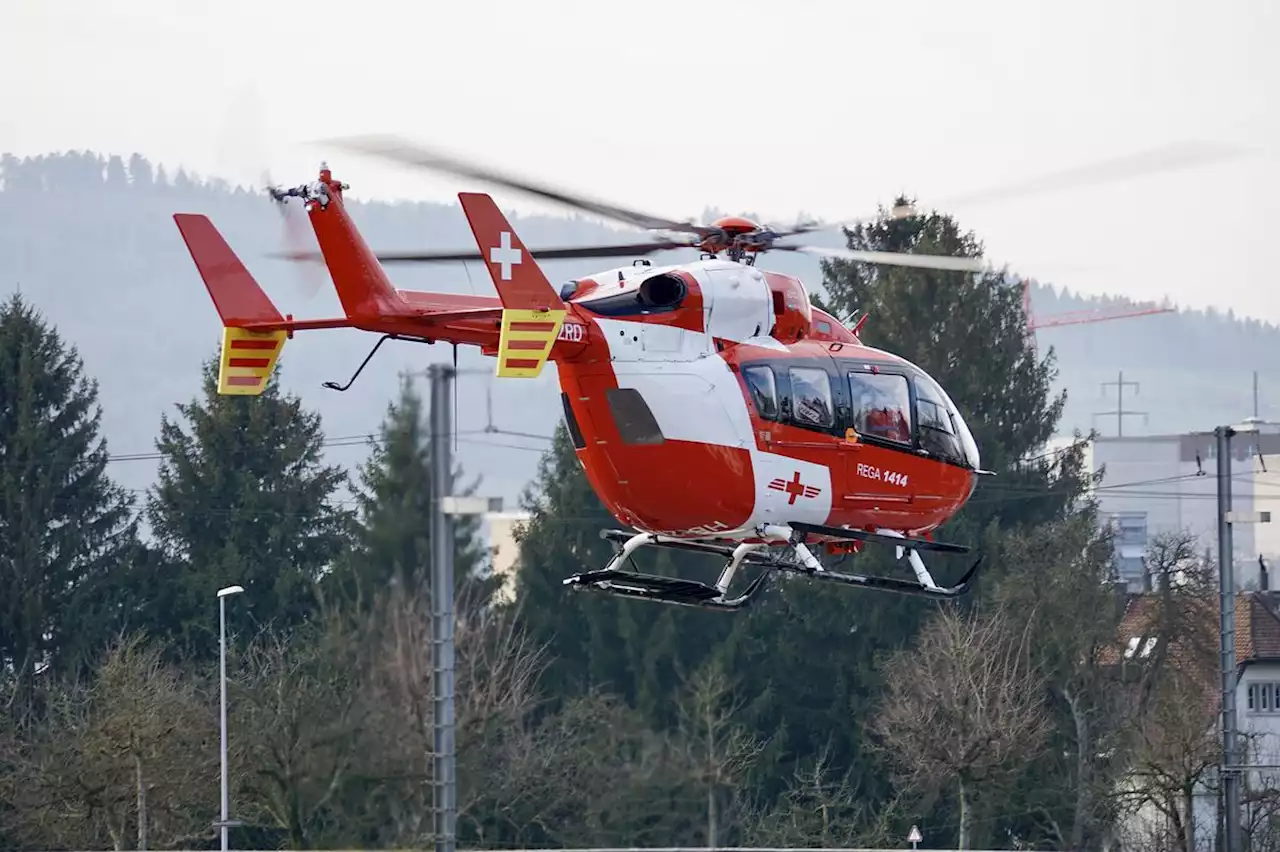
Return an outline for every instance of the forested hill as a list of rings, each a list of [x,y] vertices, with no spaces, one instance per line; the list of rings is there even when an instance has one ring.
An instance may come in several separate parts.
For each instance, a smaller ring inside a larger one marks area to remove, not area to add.
[[[263,196],[152,166],[144,157],[66,154],[32,159],[0,158],[0,297],[18,288],[81,353],[103,392],[104,426],[112,454],[123,457],[111,472],[124,487],[146,488],[154,475],[153,444],[161,413],[198,393],[200,361],[215,354],[220,324],[171,217],[176,211],[208,214],[282,309],[299,317],[341,314],[332,289],[322,277],[310,276],[315,295],[306,297],[307,278],[292,265],[264,257],[285,247],[280,214]],[[1037,337],[1042,349],[1053,346],[1059,354],[1059,384],[1070,390],[1063,429],[1090,428],[1094,412],[1116,407],[1098,386],[1123,370],[1126,380],[1141,382],[1141,394],[1125,407],[1150,412],[1150,423],[1127,419],[1126,433],[1207,427],[1252,413],[1251,370],[1260,370],[1262,415],[1280,416],[1280,376],[1275,366],[1280,330],[1224,314],[1184,313],[1044,330]],[[549,442],[505,432],[550,436],[560,414],[553,369],[535,382],[491,380],[492,362],[464,349],[459,351],[459,365],[482,372],[463,376],[458,389],[458,456],[467,474],[483,476],[483,491],[515,500]],[[389,342],[351,389],[344,394],[320,388],[324,380],[346,381],[377,338],[353,330],[301,334],[287,344],[281,365],[283,385],[321,413],[330,441],[373,432],[397,389],[397,373],[453,357],[449,348]],[[359,186],[352,190],[352,213],[370,245],[380,249],[472,248],[474,242],[457,205],[359,202]],[[634,236],[584,219],[512,215],[513,223],[529,246],[624,239]],[[492,294],[484,268],[451,264],[430,268],[400,267],[393,271],[399,287]],[[1036,316],[1101,307],[1111,300],[1081,299],[1038,285],[1031,295]],[[816,259],[769,256],[768,267],[803,276],[813,290],[820,290],[821,274]],[[587,273],[598,263],[578,261],[545,264],[553,281]],[[331,444],[332,460],[354,465],[367,453],[358,440]],[[496,433],[486,433],[489,391]],[[689,255],[655,256],[655,264]],[[829,234],[826,245],[839,245],[839,234]],[[1110,433],[1115,427],[1110,419],[1097,425]]]

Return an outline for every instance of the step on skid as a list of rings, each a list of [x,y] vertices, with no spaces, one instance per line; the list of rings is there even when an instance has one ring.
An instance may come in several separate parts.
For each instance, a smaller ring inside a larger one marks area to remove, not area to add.
[[[573,575],[562,582],[570,588],[667,603],[733,612],[748,607],[768,585],[776,570],[828,582],[939,599],[952,599],[965,594],[982,561],[981,555],[954,586],[937,586],[917,551],[922,550],[950,553],[969,553],[966,546],[909,538],[886,531],[873,532],[795,522],[787,525],[761,525],[757,530],[759,542],[736,544],[730,542],[683,539],[651,533],[617,530],[601,530],[601,538],[615,542],[616,553],[604,569]],[[900,559],[905,554],[917,578],[913,581],[890,577],[837,572],[826,569],[804,543],[813,535],[896,547]],[[648,546],[718,555],[727,561],[714,585],[693,580],[643,573],[622,568],[638,549]],[[764,569],[739,596],[729,597],[728,589],[739,568],[746,564]]]

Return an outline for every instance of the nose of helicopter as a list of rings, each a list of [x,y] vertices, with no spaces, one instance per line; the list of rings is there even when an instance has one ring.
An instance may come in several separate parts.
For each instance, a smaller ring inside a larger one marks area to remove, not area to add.
[[[951,409],[961,446],[967,462],[975,470],[981,470],[981,462],[979,449],[966,423],[960,413],[948,399]]]
[[[952,448],[949,452],[954,455],[958,443],[958,449],[966,464],[974,470],[981,470],[981,461],[979,449],[970,429],[953,401],[939,383],[916,365],[912,365],[917,372],[916,376],[917,394],[924,401],[931,400],[934,405],[940,404],[946,411],[954,436],[954,443],[948,440]]]

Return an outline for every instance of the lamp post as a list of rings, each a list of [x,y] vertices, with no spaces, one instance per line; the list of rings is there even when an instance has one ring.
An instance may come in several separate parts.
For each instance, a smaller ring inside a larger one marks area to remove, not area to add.
[[[244,592],[243,586],[235,585],[220,589],[217,593],[219,604],[220,636],[220,740],[221,762],[221,810],[220,819],[217,824],[220,830],[221,846],[222,852],[228,852],[229,810],[228,760],[227,737],[226,660],[226,598]]]

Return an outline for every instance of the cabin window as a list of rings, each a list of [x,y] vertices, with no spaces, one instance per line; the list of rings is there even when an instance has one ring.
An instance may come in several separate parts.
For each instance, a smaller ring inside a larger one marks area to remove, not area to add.
[[[832,330],[830,325],[827,321],[819,320],[814,324],[818,332],[823,335],[831,335]]]
[[[623,442],[632,445],[653,445],[663,443],[665,439],[650,409],[638,390],[630,388],[611,388],[606,391],[607,402]]]
[[[813,368],[792,368],[789,372],[791,388],[792,410],[791,418],[796,425],[808,428],[829,429],[834,425],[832,396],[828,373],[824,370]]]
[[[568,394],[562,392],[562,402],[566,427],[570,436],[573,445],[575,449],[584,449],[586,445],[577,420],[571,407]]]
[[[849,377],[851,396],[852,426],[859,435],[906,444],[911,442],[910,413],[910,394],[907,380],[904,376],[884,373],[850,372]]]
[[[920,444],[922,448],[938,458],[957,464],[965,464],[965,458],[949,411],[945,403],[936,397],[926,383],[921,381],[916,384],[917,398],[916,407],[918,422]]]
[[[743,374],[750,393],[752,403],[755,407],[759,416],[763,419],[773,421],[778,418],[778,402],[775,379],[772,369],[766,366],[754,366],[743,369]]]

